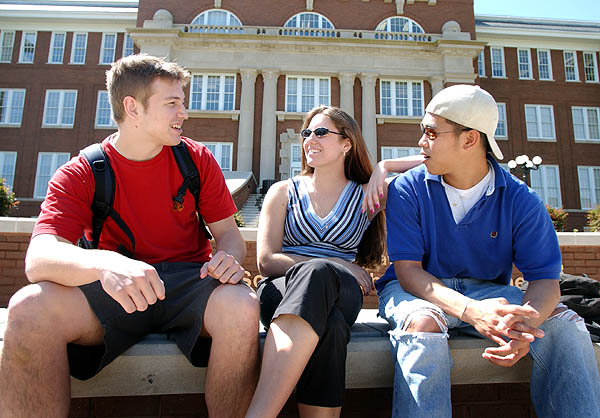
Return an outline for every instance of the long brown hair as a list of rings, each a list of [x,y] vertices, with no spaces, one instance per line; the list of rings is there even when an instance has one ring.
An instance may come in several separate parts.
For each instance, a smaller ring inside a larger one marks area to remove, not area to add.
[[[309,111],[305,117],[302,129],[306,129],[315,115],[322,114],[328,117],[335,126],[338,132],[342,133],[352,146],[346,154],[344,162],[344,172],[346,178],[360,184],[367,184],[373,171],[366,145],[359,126],[353,117],[344,111],[336,107],[326,106],[319,106]],[[382,263],[385,247],[384,213],[380,212],[373,219],[364,234],[358,248],[356,263],[364,267],[374,267]],[[307,165],[306,156],[303,151],[302,156],[302,175],[310,175],[314,174],[314,168]]]

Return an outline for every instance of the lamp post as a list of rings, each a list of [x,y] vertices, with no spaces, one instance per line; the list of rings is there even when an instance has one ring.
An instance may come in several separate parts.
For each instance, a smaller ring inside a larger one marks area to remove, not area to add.
[[[518,155],[515,159],[508,162],[508,167],[512,170],[517,169],[521,172],[521,176],[523,180],[526,184],[530,185],[529,180],[529,174],[531,170],[538,170],[540,165],[542,162],[542,158],[539,156],[535,156],[530,160],[527,155]]]

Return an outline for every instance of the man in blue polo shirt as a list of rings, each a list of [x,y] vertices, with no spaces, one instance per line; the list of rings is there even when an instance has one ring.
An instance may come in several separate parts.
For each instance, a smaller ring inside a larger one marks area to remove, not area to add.
[[[559,276],[561,269],[561,256],[555,231],[542,201],[531,189],[501,168],[490,154],[499,159],[504,158],[494,138],[498,117],[497,104],[491,95],[477,86],[457,85],[441,90],[427,106],[421,126],[423,134],[418,144],[425,159],[424,164],[394,179],[389,186],[386,208],[389,258],[393,263],[377,284],[380,314],[391,323],[390,340],[396,357],[393,412],[394,417],[450,417],[452,412],[450,393],[450,371],[452,364],[448,343],[448,328],[484,335],[494,343],[481,355],[492,363],[509,368],[529,353],[533,359],[531,379],[531,398],[538,417],[600,417],[600,382],[592,345],[583,321],[559,302]],[[526,293],[509,284],[513,262],[529,283]],[[380,176],[395,170],[393,159],[378,164]]]

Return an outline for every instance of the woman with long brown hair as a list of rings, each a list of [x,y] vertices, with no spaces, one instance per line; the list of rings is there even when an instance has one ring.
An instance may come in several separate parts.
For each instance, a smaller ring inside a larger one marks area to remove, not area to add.
[[[259,283],[258,292],[261,304],[261,319],[269,328],[265,343],[260,377],[247,417],[276,417],[296,385],[300,416],[339,416],[343,402],[347,345],[350,338],[350,329],[362,307],[362,296],[373,289],[372,279],[365,269],[381,263],[384,252],[384,222],[380,207],[366,211],[360,208],[372,170],[367,149],[358,124],[349,114],[335,107],[322,106],[312,109],[306,116],[301,133],[303,140],[302,171],[299,176],[274,184],[266,195],[261,213],[257,241],[257,257],[259,270],[264,279]],[[404,170],[422,163],[422,157],[406,157]]]

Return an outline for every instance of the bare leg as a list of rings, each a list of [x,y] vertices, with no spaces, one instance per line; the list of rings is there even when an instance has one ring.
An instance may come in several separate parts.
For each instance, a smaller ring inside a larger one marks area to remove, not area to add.
[[[300,418],[336,418],[340,416],[342,407],[336,407],[332,408],[315,406],[299,403],[298,402],[299,414]]]
[[[262,365],[259,382],[246,417],[276,417],[288,399],[304,370],[318,342],[318,336],[309,324],[303,319],[294,315],[279,315],[271,324],[265,342]]]
[[[103,330],[82,292],[77,287],[66,287],[48,282],[43,282],[38,284],[30,285],[18,291],[11,299],[9,304],[8,317],[0,362],[0,418],[28,418],[40,415],[42,410],[45,417],[66,417],[69,411],[70,401],[70,385],[66,346],[70,342],[92,345],[102,343]]]
[[[212,338],[212,343],[206,379],[206,392],[205,397],[210,417],[243,417],[246,411],[256,385],[258,370],[258,329],[259,307],[255,293],[250,288],[240,285],[222,285],[213,292],[209,299],[204,317],[204,329]]]

